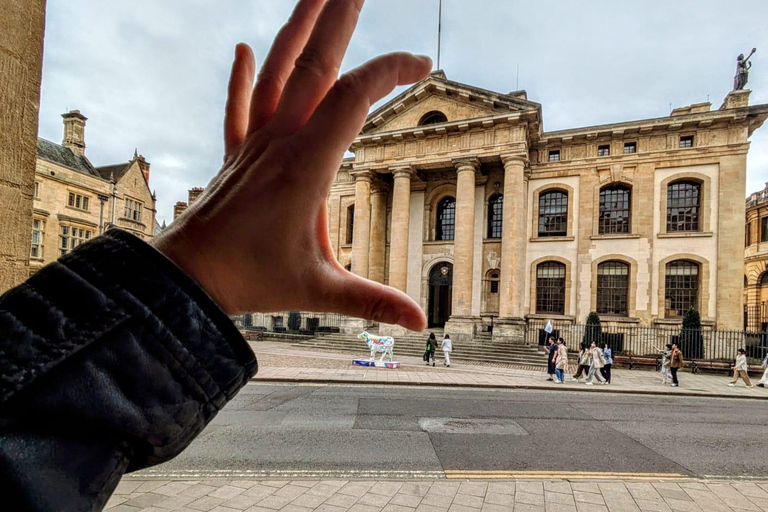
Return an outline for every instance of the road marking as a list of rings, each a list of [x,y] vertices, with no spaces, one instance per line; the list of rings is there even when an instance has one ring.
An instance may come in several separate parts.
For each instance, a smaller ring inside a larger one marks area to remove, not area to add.
[[[493,471],[471,470],[445,470],[446,479],[480,479],[484,480],[499,479],[523,479],[546,480],[552,479],[565,480],[631,480],[636,481],[659,480],[693,480],[694,478],[688,475],[676,473],[664,473],[598,472],[558,471]]]
[[[211,469],[189,470],[156,470],[148,469],[127,475],[134,478],[180,479],[211,478],[231,479],[236,478],[267,479],[289,479],[293,480],[312,479],[372,479],[376,480],[399,479],[425,479],[432,480],[445,478],[445,473],[440,470],[435,471],[381,470],[272,470],[268,469],[260,470],[223,470]]]

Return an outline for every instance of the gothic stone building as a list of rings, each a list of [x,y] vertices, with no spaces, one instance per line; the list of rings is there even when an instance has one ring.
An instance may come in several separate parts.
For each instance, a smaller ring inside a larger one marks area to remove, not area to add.
[[[91,238],[99,235],[110,226],[117,226],[145,239],[152,238],[155,230],[155,195],[149,190],[150,164],[141,155],[135,154],[132,161],[95,168],[85,155],[85,124],[88,119],[78,111],[74,110],[63,115],[64,133],[62,145],[40,138],[37,145],[32,226],[32,241],[29,264],[30,272],[34,272]]]
[[[584,323],[589,311],[596,311],[608,325],[639,325],[679,324],[688,307],[699,309],[704,324],[726,330],[743,328],[743,254],[747,154],[750,136],[768,117],[768,105],[748,106],[749,90],[730,92],[718,110],[706,102],[676,109],[667,117],[545,132],[541,105],[527,99],[526,91],[501,94],[448,80],[442,72],[436,72],[371,113],[363,130],[351,147],[354,157],[344,160],[328,198],[330,239],[339,261],[353,272],[404,291],[425,309],[430,328],[443,327],[455,337],[466,339],[493,323],[493,338],[503,340],[519,339],[528,320]]]
[[[768,332],[768,182],[765,189],[752,194],[746,199],[745,249],[744,254],[745,261],[744,292],[745,316],[745,330],[756,332]]]

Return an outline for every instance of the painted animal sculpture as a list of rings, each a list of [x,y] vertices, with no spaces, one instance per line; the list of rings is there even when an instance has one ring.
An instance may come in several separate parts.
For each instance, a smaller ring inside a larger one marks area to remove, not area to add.
[[[374,361],[377,352],[382,352],[379,362],[383,362],[384,358],[388,353],[390,363],[393,359],[393,351],[395,340],[389,336],[376,336],[364,331],[358,335],[358,338],[366,342],[370,350],[370,361]]]

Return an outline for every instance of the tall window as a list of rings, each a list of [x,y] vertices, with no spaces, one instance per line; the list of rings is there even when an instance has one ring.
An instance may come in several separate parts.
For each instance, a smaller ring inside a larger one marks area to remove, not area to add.
[[[31,248],[31,258],[43,258],[43,239],[45,222],[41,219],[33,219],[33,224]]]
[[[667,190],[667,232],[692,232],[699,231],[700,227],[700,210],[701,186],[699,183],[690,181],[677,181],[668,185]]]
[[[686,260],[677,260],[667,264],[666,268],[665,285],[665,318],[682,317],[692,307],[698,310],[699,282],[699,264]]]
[[[491,269],[486,274],[483,284],[483,299],[482,312],[493,314],[499,312],[499,296],[500,274],[499,270],[495,269]]]
[[[597,306],[596,310],[598,314],[628,316],[629,269],[629,265],[619,261],[607,261],[598,265],[597,272]]]
[[[560,190],[553,190],[539,195],[539,214],[538,237],[567,236],[568,204],[568,197],[567,192]]]
[[[451,197],[446,197],[439,202],[437,213],[436,240],[443,240],[447,241],[454,240],[455,228],[455,198]]]
[[[129,219],[139,222],[141,222],[142,204],[141,202],[125,198],[125,207],[124,216]]]
[[[422,126],[427,125],[444,123],[448,121],[446,116],[442,112],[436,111],[431,111],[424,115],[419,121],[418,126]]]
[[[78,209],[83,210],[89,210],[89,198],[80,194],[69,192],[68,195],[68,206]]]
[[[40,184],[41,183],[36,181],[34,184],[34,198],[39,198]]]
[[[354,209],[355,211],[354,203],[347,208],[346,238],[346,244],[352,244],[353,242],[354,216]]]
[[[620,185],[615,185],[601,188],[599,199],[599,234],[630,233],[630,222],[631,188]]]
[[[491,239],[496,238],[501,238],[502,234],[503,199],[503,195],[495,195],[490,198],[488,205],[488,223],[487,238]]]
[[[745,226],[745,247],[747,247],[751,245],[751,223],[747,223]]]
[[[760,222],[761,228],[761,233],[760,238],[761,242],[765,242],[768,241],[768,216],[766,217],[762,217]]]
[[[70,251],[91,238],[92,234],[91,230],[75,227],[65,226],[61,226],[60,237],[60,254],[62,255],[66,254]]]
[[[543,314],[557,314],[561,315],[565,313],[565,280],[566,268],[564,264],[553,261],[549,261],[538,264],[536,271],[536,313]]]

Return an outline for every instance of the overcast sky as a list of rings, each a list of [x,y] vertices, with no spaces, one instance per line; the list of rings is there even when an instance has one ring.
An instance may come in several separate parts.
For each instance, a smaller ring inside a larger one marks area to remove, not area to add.
[[[747,88],[752,89],[750,104],[768,103],[768,3],[763,0],[734,2],[715,0],[573,1],[443,0],[442,66],[449,79],[504,93],[518,89],[516,71],[519,64],[519,88],[527,90],[529,99],[543,104],[544,127],[546,131],[664,116],[674,107],[710,100],[716,109],[732,86],[736,56],[757,46]],[[157,191],[158,221],[171,220],[173,203],[186,200],[187,188],[205,185],[220,167],[223,143],[221,133],[226,84],[235,43],[250,43],[261,62],[274,36],[292,9],[294,0],[130,0],[54,0],[48,2],[39,133],[44,138],[61,143],[62,125],[60,114],[76,108],[89,118],[86,130],[86,155],[97,166],[131,160],[135,146],[152,164],[150,186]],[[436,56],[438,0],[368,0],[343,65],[345,71],[385,51],[403,50]],[[762,189],[768,178],[768,129],[767,125],[753,135],[748,161],[748,192]]]

